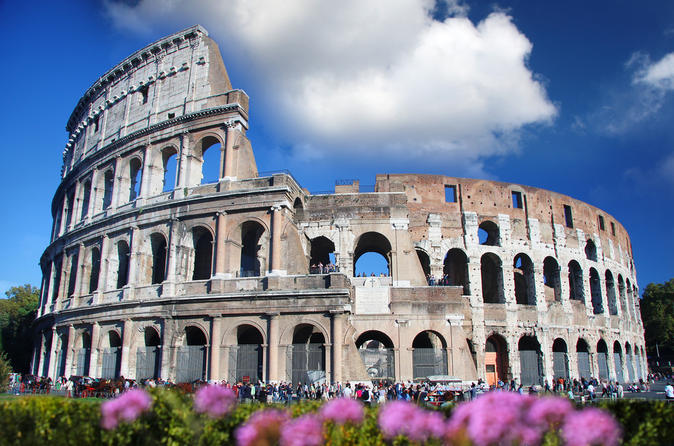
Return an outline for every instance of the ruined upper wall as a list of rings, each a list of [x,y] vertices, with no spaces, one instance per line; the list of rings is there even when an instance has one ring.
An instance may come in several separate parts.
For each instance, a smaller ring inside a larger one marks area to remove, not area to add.
[[[171,119],[178,119],[183,115],[228,104],[238,104],[247,117],[248,97],[241,91],[233,91],[217,44],[209,38],[206,30],[197,25],[159,40],[134,53],[99,78],[83,95],[69,119],[66,128],[70,135],[64,154],[63,176],[65,177],[77,162],[91,154],[126,136]]]

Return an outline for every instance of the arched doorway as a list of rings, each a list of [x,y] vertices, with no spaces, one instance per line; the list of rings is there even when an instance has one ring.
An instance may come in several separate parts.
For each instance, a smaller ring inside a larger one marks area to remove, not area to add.
[[[192,280],[205,280],[211,277],[213,242],[213,237],[210,231],[203,227],[198,226],[192,229],[194,257]]]
[[[597,345],[597,356],[598,374],[600,379],[609,379],[608,364],[608,349],[606,344],[604,340],[600,339]]]
[[[394,345],[390,338],[382,332],[373,330],[362,333],[355,342],[366,370],[371,379],[377,381],[385,381],[394,382],[395,378]]]
[[[483,303],[504,303],[503,290],[503,283],[502,264],[500,259],[495,253],[486,253],[481,258],[481,269],[482,289]]]
[[[176,373],[176,382],[193,382],[205,379],[207,346],[207,340],[205,335],[200,328],[193,326],[187,326],[185,332],[183,346],[178,348]]]
[[[413,350],[413,377],[415,380],[422,379],[435,375],[448,375],[447,358],[447,346],[443,337],[434,331],[423,331],[414,338],[412,346]]]
[[[589,347],[587,343],[584,339],[580,338],[577,343],[576,349],[577,353],[578,373],[578,378],[582,378],[589,379],[592,375],[590,366]]]
[[[552,347],[553,355],[553,379],[564,378],[566,381],[569,377],[567,347],[566,343],[562,338],[557,338],[553,343],[553,349]]]
[[[634,358],[632,352],[631,346],[628,341],[625,345],[626,362],[627,366],[628,376],[630,382],[635,382],[634,365]]]
[[[90,372],[90,362],[91,342],[91,338],[88,332],[83,332],[80,338],[79,347],[77,351],[77,365],[75,375],[78,376],[88,376]]]
[[[255,383],[262,380],[263,376],[263,337],[259,330],[251,325],[240,325],[237,329],[236,366],[235,376],[234,378],[236,382],[246,382]]]
[[[583,278],[582,270],[578,262],[573,260],[568,263],[569,300],[584,301]]]
[[[353,257],[354,264],[353,265],[354,276],[359,274],[369,275],[374,274],[391,276],[391,244],[385,236],[376,232],[368,232],[361,235],[356,244]],[[366,256],[360,261],[362,256]]]
[[[485,368],[487,384],[491,386],[497,384],[499,380],[506,382],[507,380],[507,366],[508,362],[507,345],[505,339],[498,335],[494,334],[488,338],[485,344]]]
[[[499,246],[500,240],[500,233],[498,225],[492,221],[486,220],[479,225],[478,232],[478,240],[481,245],[492,246]]]
[[[521,378],[521,384],[525,386],[538,385],[543,385],[543,375],[542,356],[540,344],[535,336],[523,336],[518,343],[518,347],[520,356]]]
[[[469,295],[470,293],[468,278],[468,258],[462,249],[454,248],[448,251],[444,261],[443,273],[447,276],[450,286],[463,286],[463,295]]]
[[[159,374],[161,357],[160,341],[160,337],[157,331],[152,327],[145,327],[143,337],[143,346],[137,349],[136,364],[136,378],[139,380],[143,379],[158,378]]]
[[[311,324],[301,324],[295,327],[293,337],[291,349],[291,377],[293,385],[319,382],[325,380],[326,375],[325,370],[325,345],[326,341],[324,336],[318,328]]]
[[[262,268],[261,262],[259,257],[259,253],[261,248],[260,240],[265,230],[261,224],[253,221],[248,221],[241,224],[241,245],[240,268],[240,277],[255,277],[260,276]]]
[[[598,272],[595,268],[590,268],[590,282],[591,300],[594,314],[600,314],[604,313],[603,303],[602,301],[600,280]]]
[[[546,300],[550,302],[557,302],[561,300],[560,269],[558,262],[555,258],[549,256],[544,259],[544,280]]]
[[[622,353],[622,349],[620,343],[616,340],[613,347],[614,365],[615,368],[616,380],[622,383],[624,382],[623,366]]]
[[[430,267],[430,259],[428,255],[424,250],[417,248],[416,251],[417,256],[423,271],[425,277],[428,278],[430,275],[431,270]]]
[[[66,358],[68,347],[68,341],[67,334],[64,333],[58,337],[59,344],[59,348],[57,354],[57,359],[56,366],[57,364],[56,373],[56,377],[66,376]]]
[[[122,345],[120,336],[114,329],[107,332],[107,345],[103,350],[101,379],[115,379],[119,377],[121,364]]]
[[[319,274],[327,272],[328,265],[333,264],[335,259],[334,255],[335,247],[334,243],[328,238],[323,236],[319,236],[311,240],[310,261],[311,274],[319,273]]]
[[[536,305],[535,289],[534,268],[533,262],[531,260],[526,254],[521,253],[514,257],[513,266],[513,277],[515,288],[516,301],[518,304],[531,305]]]

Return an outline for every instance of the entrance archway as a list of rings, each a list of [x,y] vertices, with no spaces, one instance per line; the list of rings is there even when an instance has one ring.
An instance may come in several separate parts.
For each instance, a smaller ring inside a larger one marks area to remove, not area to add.
[[[376,232],[368,232],[361,235],[356,244],[353,257],[353,271],[355,277],[359,273],[369,275],[372,273],[379,274],[391,275],[391,244],[385,236]],[[368,261],[358,262],[363,255],[368,255]],[[383,257],[382,260],[379,256]]]
[[[246,324],[238,326],[237,331],[236,364],[235,382],[246,382],[255,383],[262,380],[263,374],[263,337],[259,330],[251,325]]]
[[[413,350],[413,379],[423,379],[435,375],[447,375],[448,371],[447,362],[448,357],[447,352],[447,346],[443,337],[436,332],[427,330],[420,333],[414,338],[412,346]]]
[[[385,334],[379,331],[372,330],[362,333],[355,342],[368,375],[373,380],[394,382],[395,378],[394,345],[390,338]]]
[[[497,384],[499,380],[506,382],[507,380],[507,366],[508,362],[507,345],[505,339],[499,335],[494,334],[488,338],[485,344],[485,368],[487,384],[491,386]]]
[[[557,338],[553,343],[553,349],[552,347],[553,355],[553,379],[564,378],[566,381],[569,377],[567,347],[566,343],[562,338]]]
[[[614,363],[616,378],[616,380],[622,383],[624,382],[623,366],[622,353],[622,349],[620,343],[615,340],[613,348]]]
[[[152,327],[145,327],[143,337],[143,346],[137,349],[136,360],[136,378],[140,380],[142,379],[159,378],[159,373],[161,356],[160,349],[160,337],[156,330]]]
[[[538,385],[543,385],[543,370],[541,349],[540,348],[540,344],[535,336],[523,336],[520,340],[518,346],[520,356],[521,376],[521,384],[525,386]]]
[[[291,349],[291,378],[293,385],[319,382],[325,380],[326,375],[325,358],[325,345],[326,341],[324,336],[318,328],[311,324],[301,324],[295,327]]]
[[[101,379],[117,379],[120,375],[122,345],[120,336],[114,329],[107,332],[107,347],[103,349],[102,362],[102,366]]]
[[[76,376],[88,376],[90,372],[90,360],[91,342],[91,338],[88,332],[83,332],[80,338],[79,347],[77,354],[77,359]]]
[[[591,372],[589,354],[589,347],[587,343],[584,339],[580,338],[577,343],[576,350],[577,354],[578,370],[579,378],[584,378],[589,379],[591,376]]]
[[[608,349],[606,344],[604,340],[600,339],[597,345],[597,354],[598,374],[600,379],[609,379],[608,364]]]
[[[178,348],[176,373],[176,382],[180,383],[204,380],[206,368],[207,340],[205,335],[200,328],[193,326],[189,326],[185,328],[184,342],[182,346]]]

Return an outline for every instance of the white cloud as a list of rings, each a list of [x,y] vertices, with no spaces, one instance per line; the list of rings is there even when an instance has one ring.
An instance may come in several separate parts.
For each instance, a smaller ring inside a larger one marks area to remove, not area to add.
[[[635,82],[642,83],[661,90],[674,90],[674,53],[669,53],[660,60],[654,63],[650,63],[646,58],[644,67],[635,76]]]
[[[466,7],[456,0],[444,2],[445,10],[452,15],[443,21],[432,20],[431,14],[434,4],[431,0],[392,2],[387,0],[324,2],[309,0],[193,0],[141,0],[136,6],[106,1],[106,10],[118,26],[139,31],[149,27],[186,26],[201,22],[219,43],[225,54],[225,64],[231,66],[234,59],[250,73],[249,85],[244,86],[258,106],[262,103],[278,120],[279,137],[292,146],[298,155],[317,157],[395,157],[413,159],[424,155],[464,162],[476,162],[488,155],[508,153],[517,149],[518,134],[525,125],[549,122],[556,114],[556,108],[548,99],[544,88],[526,64],[533,45],[516,27],[505,13],[495,12],[476,25],[465,17]],[[252,113],[265,114],[261,109]]]

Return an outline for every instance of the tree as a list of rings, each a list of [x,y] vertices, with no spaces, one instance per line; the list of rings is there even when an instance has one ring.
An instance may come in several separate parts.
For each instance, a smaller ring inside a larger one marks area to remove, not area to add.
[[[674,279],[670,279],[669,281],[663,284],[649,284],[644,291],[643,298],[640,304],[642,317],[644,325],[647,351],[651,357],[655,357],[656,353],[656,342],[657,344],[661,358],[672,360],[674,355]]]
[[[11,369],[9,362],[7,358],[6,353],[0,351],[0,392],[6,392],[9,381],[9,376],[12,370]]]
[[[0,299],[0,352],[5,352],[11,366],[15,372],[27,373],[29,370],[33,347],[33,334],[31,326],[36,316],[36,312],[39,300],[40,290],[30,285],[25,285],[11,288],[5,293],[8,299]]]

